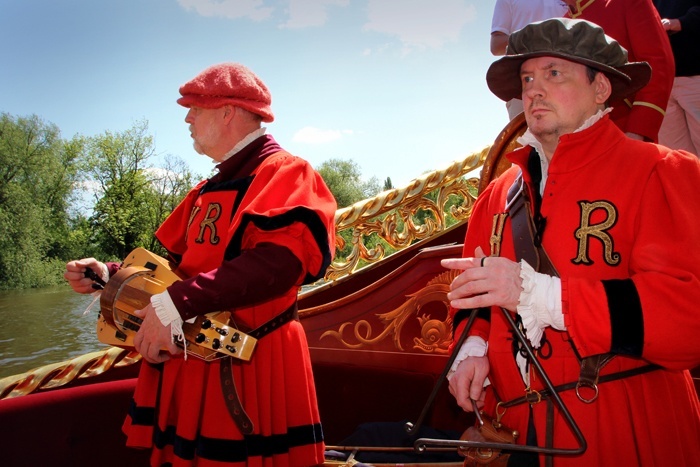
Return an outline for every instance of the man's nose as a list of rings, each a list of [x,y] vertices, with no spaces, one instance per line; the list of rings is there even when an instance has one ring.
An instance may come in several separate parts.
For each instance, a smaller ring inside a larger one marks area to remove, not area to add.
[[[534,80],[527,84],[523,92],[523,96],[531,99],[543,96],[545,92],[544,88],[540,84],[540,80]]]

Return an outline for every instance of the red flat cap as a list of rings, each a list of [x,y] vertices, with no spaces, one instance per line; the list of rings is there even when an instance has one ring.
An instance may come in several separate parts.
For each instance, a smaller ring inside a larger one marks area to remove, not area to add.
[[[177,100],[178,104],[187,107],[196,106],[204,108],[218,108],[228,104],[239,107],[261,116],[264,122],[271,122],[275,119],[270,107],[271,101],[271,95],[266,85],[249,69],[243,65],[235,63],[223,63],[207,68],[193,79],[180,87],[179,91],[182,97]]]

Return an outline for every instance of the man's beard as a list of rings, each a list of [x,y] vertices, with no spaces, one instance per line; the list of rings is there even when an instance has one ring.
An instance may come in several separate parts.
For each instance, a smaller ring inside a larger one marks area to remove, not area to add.
[[[205,131],[201,131],[196,134],[196,136],[191,127],[190,130],[193,140],[193,147],[198,154],[209,156],[206,151],[207,143],[215,141],[217,135],[214,134],[214,130],[209,126]],[[213,144],[212,144],[207,145],[212,148]]]
[[[198,140],[193,139],[193,147],[196,152],[201,155],[206,155],[204,152],[204,150],[201,146],[197,141]]]
[[[539,127],[535,124],[546,117],[542,115],[531,116],[525,120],[532,120],[527,122],[531,133],[535,136],[542,138],[554,135],[558,137],[560,132],[560,129],[556,122],[550,122],[548,126],[540,125]],[[552,110],[552,108],[549,104],[542,100],[539,100],[531,102],[528,110],[531,112],[533,108]]]

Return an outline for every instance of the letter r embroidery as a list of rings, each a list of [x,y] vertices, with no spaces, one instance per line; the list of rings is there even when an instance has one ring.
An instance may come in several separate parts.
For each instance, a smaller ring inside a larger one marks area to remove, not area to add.
[[[215,245],[219,243],[220,239],[218,236],[215,222],[219,219],[222,211],[220,203],[210,203],[205,214],[204,218],[200,223],[200,229],[198,237],[195,241],[198,243],[204,243],[204,235],[207,228],[211,230],[209,238],[211,244]]]
[[[578,254],[576,258],[572,260],[574,264],[583,264],[588,265],[593,264],[589,252],[589,238],[597,238],[603,244],[604,252],[604,259],[606,263],[612,266],[617,265],[620,261],[620,254],[614,251],[614,241],[607,231],[614,226],[617,220],[617,212],[615,208],[611,203],[604,201],[588,202],[580,200],[579,204],[581,211],[580,226],[575,232],[575,236],[578,240]],[[594,212],[601,209],[606,212],[606,217],[602,222],[595,224],[591,224],[591,219]]]

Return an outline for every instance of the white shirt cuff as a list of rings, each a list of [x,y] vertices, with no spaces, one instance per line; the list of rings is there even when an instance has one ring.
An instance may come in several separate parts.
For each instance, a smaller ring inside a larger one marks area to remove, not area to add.
[[[446,377],[449,381],[456,371],[460,363],[468,357],[472,356],[479,357],[483,357],[487,355],[488,347],[488,343],[482,338],[478,336],[469,336],[460,348]],[[488,378],[485,379],[484,386],[490,385]]]
[[[562,309],[561,288],[561,282],[560,278],[536,272],[526,261],[521,261],[521,270],[520,274],[523,290],[520,295],[517,311],[521,317],[528,338],[534,348],[539,348],[544,329],[549,326],[561,331],[566,330]]]
[[[167,290],[161,293],[153,295],[150,300],[161,323],[165,326],[171,325],[171,329],[173,336],[173,343],[176,339],[182,343],[184,340],[184,333],[182,329],[183,321],[176,308]],[[197,318],[192,318],[189,323],[193,322]]]

